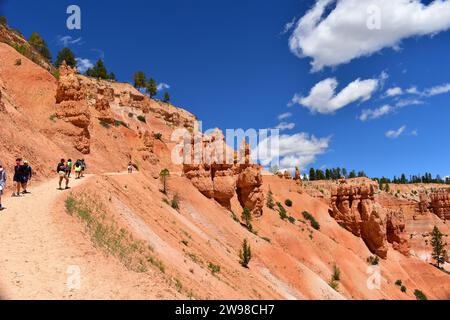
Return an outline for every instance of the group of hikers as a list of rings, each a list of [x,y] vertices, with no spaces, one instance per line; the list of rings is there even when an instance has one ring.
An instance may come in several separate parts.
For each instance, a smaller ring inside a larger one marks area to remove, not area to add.
[[[27,160],[22,160],[22,158],[17,158],[14,168],[14,174],[13,178],[14,186],[12,197],[20,197],[23,195],[30,193],[27,188],[32,177],[32,169]],[[4,192],[6,186],[7,176],[5,168],[0,164],[0,211],[4,209],[1,202],[1,198]]]
[[[87,167],[84,159],[77,159],[74,164],[71,158],[67,160],[61,159],[57,166],[56,172],[58,173],[59,177],[59,190],[63,190],[62,185],[63,180],[65,180],[65,189],[69,189],[69,180],[71,176],[72,170],[75,172],[75,179],[79,179],[84,177],[84,173]]]
[[[14,174],[13,178],[14,186],[12,197],[20,197],[30,193],[27,188],[32,177],[32,169],[27,160],[23,160],[22,158],[17,158],[14,168]],[[86,163],[84,159],[77,159],[74,164],[71,158],[65,162],[65,159],[61,159],[57,166],[56,172],[59,174],[59,190],[63,190],[62,185],[63,180],[65,180],[65,189],[69,189],[69,180],[73,170],[75,173],[75,180],[84,177],[84,173],[87,168]],[[0,163],[0,211],[4,210],[1,200],[5,190],[7,178],[6,170]]]

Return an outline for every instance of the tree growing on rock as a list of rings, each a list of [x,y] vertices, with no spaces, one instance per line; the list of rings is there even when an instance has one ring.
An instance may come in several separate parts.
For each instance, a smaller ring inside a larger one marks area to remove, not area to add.
[[[146,78],[145,73],[142,71],[137,71],[134,75],[134,87],[138,89],[147,87],[146,86],[147,81]]]
[[[163,100],[165,103],[169,103],[171,98],[170,99],[170,95],[169,92],[166,92],[165,91]]]
[[[161,191],[165,194],[167,194],[167,179],[170,175],[170,173],[168,169],[163,169],[160,173],[160,177],[162,181],[163,185],[163,190]]]
[[[50,62],[52,59],[50,51],[44,39],[41,37],[39,33],[35,32],[33,32],[30,37],[29,40],[29,44],[37,51],[48,61]]]
[[[99,59],[94,66],[95,67],[90,68],[86,71],[86,75],[90,77],[102,79],[107,80],[115,80],[115,76],[113,73],[109,74],[102,59]]]
[[[432,231],[432,235],[431,244],[433,249],[432,253],[432,257],[436,262],[436,266],[440,269],[440,265],[445,263],[446,255],[447,255],[445,247],[446,245],[443,241],[442,239],[443,235],[436,225]]]
[[[244,208],[243,212],[242,213],[241,217],[245,224],[247,228],[250,232],[253,230],[253,227],[251,223],[252,219],[251,211],[247,208]]]
[[[1,25],[7,26],[8,22],[7,24],[7,18],[4,16],[0,16],[0,25]]]
[[[247,268],[252,256],[250,244],[249,246],[247,239],[244,239],[243,244],[242,242],[242,247],[239,254],[240,259],[240,263],[243,267]]]
[[[267,200],[266,205],[268,208],[273,210],[275,206],[275,203],[273,199],[273,194],[270,188],[267,195]]]
[[[148,82],[146,86],[146,91],[149,95],[152,98],[157,95],[158,90],[157,88],[157,84],[156,82],[152,77]]]
[[[68,47],[64,48],[60,51],[58,52],[55,64],[56,67],[60,67],[64,61],[65,61],[67,65],[73,68],[75,68],[77,66],[77,62],[74,54]]]

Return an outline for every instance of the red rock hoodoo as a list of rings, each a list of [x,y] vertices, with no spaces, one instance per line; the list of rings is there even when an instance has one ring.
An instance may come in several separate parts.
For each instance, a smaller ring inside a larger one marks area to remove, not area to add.
[[[191,180],[194,186],[204,195],[215,200],[227,209],[231,209],[231,199],[236,195],[242,207],[250,209],[253,215],[258,216],[262,215],[264,199],[264,194],[261,188],[262,184],[262,178],[261,174],[262,166],[250,163],[250,148],[248,144],[243,144],[239,153],[235,153],[226,146],[225,139],[222,132],[217,130],[212,134],[208,136],[199,133],[193,134],[190,147],[191,153],[185,156],[183,167],[183,175]],[[194,148],[198,146],[202,148]]]
[[[330,215],[343,227],[355,235],[363,239],[370,251],[383,258],[387,258],[388,247],[387,242],[392,243],[394,247],[403,253],[408,255],[407,242],[405,236],[405,220],[402,212],[389,211],[376,202],[375,197],[378,187],[376,183],[370,182],[365,182],[358,184],[349,184],[344,180],[340,180],[339,185],[332,190]]]

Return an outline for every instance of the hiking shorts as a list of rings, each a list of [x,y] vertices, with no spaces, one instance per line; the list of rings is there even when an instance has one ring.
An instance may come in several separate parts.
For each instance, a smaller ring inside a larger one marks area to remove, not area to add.
[[[14,175],[13,180],[15,182],[23,183],[22,182],[22,177],[19,175]]]
[[[5,186],[4,184],[0,184],[0,196],[3,195]]]
[[[66,172],[62,171],[59,171],[58,173],[60,178],[67,178],[67,176]]]

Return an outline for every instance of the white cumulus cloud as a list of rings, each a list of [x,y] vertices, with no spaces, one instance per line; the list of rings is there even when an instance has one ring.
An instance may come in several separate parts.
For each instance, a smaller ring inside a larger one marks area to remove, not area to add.
[[[382,107],[371,110],[372,109],[367,109],[363,110],[359,118],[361,121],[365,121],[379,118],[393,111],[393,107],[389,105],[383,105]]]
[[[272,136],[260,142],[256,148],[252,152],[252,154],[257,154],[262,165],[266,166],[273,163],[274,159],[278,159],[280,169],[285,170],[292,170],[296,167],[303,168],[314,162],[319,155],[323,154],[328,150],[331,138],[330,137],[322,138],[317,138],[306,133],[298,133],[291,135],[281,135],[274,137]]]
[[[398,87],[395,87],[391,88],[386,91],[386,95],[391,97],[401,95],[403,94],[403,92],[402,88]]]
[[[386,135],[387,138],[395,139],[399,137],[403,134],[406,129],[406,126],[403,126],[396,130],[391,130],[387,131],[385,135]]]
[[[295,128],[295,123],[282,122],[278,124],[275,128],[275,129],[284,130],[291,130]]]
[[[292,115],[292,113],[290,112],[285,112],[287,113],[283,113],[278,116],[278,120],[284,120],[291,117]]]
[[[160,91],[170,89],[170,85],[169,85],[165,83],[159,83],[157,86],[157,91]]]
[[[327,66],[337,66],[363,56],[369,56],[385,48],[391,48],[398,49],[401,41],[409,37],[432,35],[450,29],[450,0],[436,0],[426,5],[419,0],[373,0],[369,1],[357,0],[317,0],[312,8],[300,19],[291,35],[289,42],[290,50],[299,57],[310,57],[313,71],[317,71]]]
[[[307,108],[312,112],[317,112],[323,114],[331,114],[340,109],[354,102],[361,101],[366,101],[370,99],[374,91],[377,90],[380,80],[376,79],[369,79],[365,80],[357,79],[349,84],[337,94],[336,91],[339,82],[334,78],[328,78],[316,84],[311,90],[308,96],[304,97],[297,94],[292,99],[292,104],[296,103]]]
[[[94,66],[91,60],[83,58],[78,58],[77,56],[76,60],[77,64],[77,68],[78,72],[82,73],[86,72],[86,71]]]

